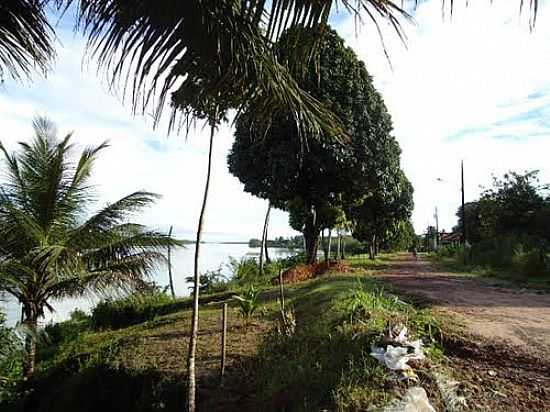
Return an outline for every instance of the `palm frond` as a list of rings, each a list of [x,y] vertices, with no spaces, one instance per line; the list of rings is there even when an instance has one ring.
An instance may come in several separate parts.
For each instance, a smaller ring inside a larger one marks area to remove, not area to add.
[[[348,11],[357,14],[371,7],[381,16],[390,20],[401,34],[398,17],[407,14],[393,0],[324,0],[318,1],[274,0],[268,3],[264,0],[198,0],[182,2],[177,0],[148,1],[108,0],[79,0],[79,20],[87,35],[89,48],[109,74],[111,85],[121,84],[123,93],[131,96],[132,106],[136,112],[146,112],[151,106],[156,124],[167,101],[173,102],[171,125],[175,125],[177,113],[183,112],[183,119],[189,124],[189,118],[206,118],[213,121],[213,116],[230,108],[242,109],[245,105],[254,104],[261,122],[268,124],[271,114],[276,110],[292,111],[299,128],[316,134],[326,129],[335,134],[344,134],[337,118],[298,86],[284,65],[280,64],[273,52],[272,45],[285,29],[298,26],[309,27],[326,24],[331,9],[338,3],[343,4]],[[308,65],[308,61],[314,54],[315,42],[299,42],[296,51],[301,57],[293,60]],[[74,0],[59,1],[67,6]]]
[[[69,236],[68,244],[81,248],[95,245],[104,238],[105,233],[110,236],[112,229],[121,224],[131,213],[136,212],[154,203],[160,196],[153,193],[142,191],[137,191],[123,198],[112,204],[108,205],[72,231]]]
[[[45,74],[50,67],[50,63],[55,56],[55,51],[53,47],[54,34],[52,28],[48,22],[44,9],[46,1],[42,0],[1,0],[0,5],[0,81],[8,75],[17,80],[30,77],[34,68]]]

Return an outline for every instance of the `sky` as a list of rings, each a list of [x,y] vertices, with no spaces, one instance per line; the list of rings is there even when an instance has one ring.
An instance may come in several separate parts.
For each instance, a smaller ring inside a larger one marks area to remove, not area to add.
[[[492,174],[501,175],[507,171],[540,170],[541,181],[550,182],[550,3],[542,0],[535,30],[530,31],[527,11],[519,12],[519,0],[486,1],[456,2],[452,17],[447,12],[442,15],[441,0],[422,1],[411,12],[414,22],[402,21],[407,37],[404,45],[390,26],[382,22],[381,29],[390,61],[385,56],[378,32],[368,20],[362,25],[343,13],[332,16],[332,24],[365,63],[392,116],[395,135],[402,149],[402,166],[415,188],[413,222],[418,234],[434,223],[434,211],[437,206],[440,228],[449,230],[456,222],[455,213],[460,203],[460,162],[464,160],[466,201],[476,199],[483,187],[491,184]],[[111,145],[102,155],[96,165],[94,180],[97,190],[97,207],[139,189],[162,194],[162,199],[137,219],[162,231],[174,224],[176,233],[191,238],[196,225],[202,198],[208,146],[208,130],[198,127],[187,136],[167,135],[164,125],[155,130],[150,118],[132,115],[129,104],[111,92],[93,61],[84,60],[84,41],[62,20],[56,30],[58,37],[56,65],[45,79],[38,76],[22,84],[7,80],[0,87],[0,141],[12,150],[18,141],[28,141],[32,135],[31,120],[37,115],[47,116],[57,123],[61,135],[74,131],[74,141],[81,147],[98,144],[108,139]],[[227,170],[226,157],[232,142],[232,128],[225,124],[215,138],[212,180],[205,225],[206,238],[212,240],[244,240],[260,236],[267,202],[243,192],[243,186]],[[271,213],[270,237],[292,235],[287,216],[282,210]]]

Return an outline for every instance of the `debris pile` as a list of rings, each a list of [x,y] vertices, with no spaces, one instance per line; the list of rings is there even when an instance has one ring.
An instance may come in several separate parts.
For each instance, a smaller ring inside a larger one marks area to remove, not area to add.
[[[421,387],[410,387],[401,400],[393,402],[384,409],[384,412],[437,412],[430,403],[425,390]]]
[[[407,363],[411,361],[420,361],[424,359],[423,345],[421,340],[410,341],[408,335],[408,329],[404,325],[403,327],[389,328],[381,343],[371,346],[371,356],[375,358],[381,363],[391,370],[391,376],[396,379],[401,380],[418,380],[417,376],[412,367]]]

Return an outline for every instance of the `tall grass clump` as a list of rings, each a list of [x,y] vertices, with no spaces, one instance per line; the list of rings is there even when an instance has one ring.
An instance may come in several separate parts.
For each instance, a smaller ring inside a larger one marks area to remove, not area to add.
[[[174,301],[170,296],[165,293],[159,292],[145,295],[133,295],[119,299],[107,299],[97,304],[92,310],[91,323],[92,328],[96,330],[107,329],[116,329],[151,320],[158,316],[173,312],[182,307],[182,301]]]

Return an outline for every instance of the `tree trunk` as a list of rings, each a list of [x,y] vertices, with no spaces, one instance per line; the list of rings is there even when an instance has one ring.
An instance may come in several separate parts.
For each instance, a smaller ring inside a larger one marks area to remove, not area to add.
[[[208,163],[206,180],[202,205],[197,229],[194,262],[193,306],[192,315],[192,324],[187,365],[188,367],[188,389],[187,412],[196,412],[196,385],[195,358],[198,335],[199,313],[199,289],[200,283],[199,264],[200,248],[202,237],[202,228],[208,196],[211,173],[212,157],[213,142],[216,129],[216,121],[211,121],[211,129],[209,145]]]
[[[328,253],[328,259],[330,262],[331,254],[331,237],[331,233],[332,229],[330,228],[329,227],[328,234],[328,249],[327,247]]]
[[[328,262],[328,253],[326,241],[324,233],[324,228],[321,232],[321,245],[323,250],[325,263],[326,262]]]
[[[336,253],[337,260],[340,260],[341,250],[341,234],[340,230],[338,230],[338,234],[337,251],[337,255]]]
[[[304,231],[304,235],[306,250],[306,264],[312,264],[316,262],[317,253],[319,241],[319,230],[316,223],[316,215],[315,210],[312,206],[310,217],[306,221]]]
[[[270,211],[271,207],[271,203],[269,203],[264,222],[263,230],[262,234],[260,251],[259,264],[259,268],[260,276],[263,276],[264,262],[264,254],[265,252],[266,260],[266,264],[267,262],[267,229],[269,218]]]
[[[25,316],[24,324],[28,329],[27,333],[25,337],[25,346],[26,356],[25,361],[23,367],[23,373],[26,378],[33,376],[35,372],[36,358],[36,349],[37,345],[36,341],[37,331],[38,317],[31,307],[24,308]]]
[[[374,251],[375,257],[378,256],[379,252],[379,244],[375,237],[374,247]]]
[[[370,242],[369,243],[369,258],[370,260],[374,260],[375,258],[375,249],[376,237],[377,236],[373,235]]]
[[[265,231],[265,241],[264,245],[265,259],[266,264],[269,264],[271,261],[268,252],[268,234],[269,222],[271,207],[271,203],[269,203],[268,208],[268,210],[266,214]]]
[[[171,255],[171,246],[169,245],[167,250],[168,268],[169,281],[169,285],[171,292],[172,298],[175,300],[176,297],[174,288],[172,272]],[[169,233],[168,235],[171,239],[172,234],[173,226],[170,226]]]
[[[345,239],[342,243],[341,254],[341,259],[344,260],[345,258]]]

